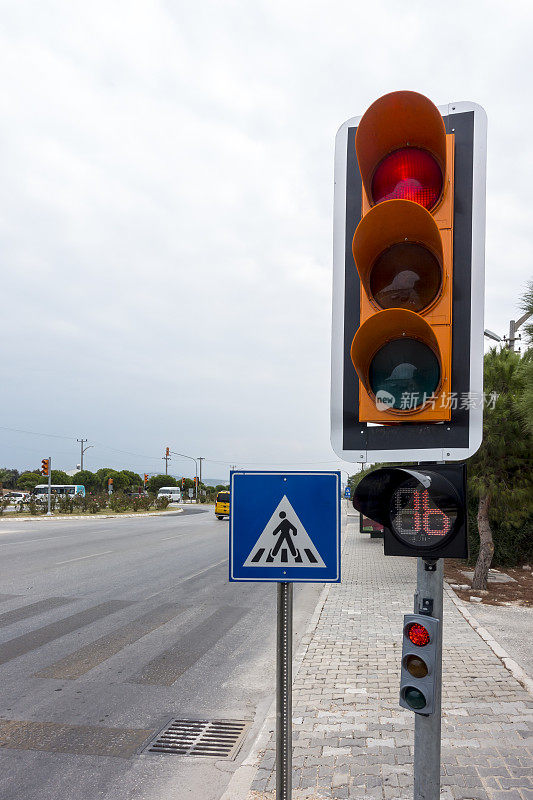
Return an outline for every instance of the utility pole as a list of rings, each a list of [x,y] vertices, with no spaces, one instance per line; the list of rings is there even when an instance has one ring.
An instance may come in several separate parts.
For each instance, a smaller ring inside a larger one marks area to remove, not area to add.
[[[198,458],[199,466],[199,471],[198,492],[201,492],[202,474],[202,461],[205,460],[205,457],[200,457]]]
[[[168,461],[171,459],[169,447],[166,447],[165,457],[164,455],[161,460],[165,460],[165,474],[168,475]]]
[[[516,332],[521,325],[528,320],[530,316],[532,316],[531,312],[527,312],[516,321],[512,319],[509,324],[509,338],[504,337],[504,340],[508,349],[515,351],[515,341],[521,339],[520,333],[517,337]]]
[[[80,469],[82,472],[84,467],[83,464],[83,457],[86,450],[94,446],[90,445],[84,448],[83,444],[89,440],[81,438],[76,441],[80,443]]]

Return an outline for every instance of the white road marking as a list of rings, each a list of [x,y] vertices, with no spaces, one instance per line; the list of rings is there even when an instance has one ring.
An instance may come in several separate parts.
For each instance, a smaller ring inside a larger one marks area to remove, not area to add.
[[[64,540],[65,536],[56,536],[52,537],[45,537],[37,539],[19,541],[15,542],[5,543],[0,543],[0,546],[18,545],[23,544],[45,541],[53,539],[58,539],[60,538]]]
[[[89,555],[81,557],[79,557],[67,560],[66,561],[56,562],[56,565],[60,565],[68,563],[75,561],[80,560],[91,558],[107,554],[114,552],[115,551],[106,551],[98,553]]]
[[[211,565],[193,574],[186,576],[182,578],[178,581],[151,595],[145,598],[145,600],[150,599],[167,590],[176,586],[180,582],[184,581],[189,580],[200,575],[217,566],[228,562],[228,558],[224,559]]]

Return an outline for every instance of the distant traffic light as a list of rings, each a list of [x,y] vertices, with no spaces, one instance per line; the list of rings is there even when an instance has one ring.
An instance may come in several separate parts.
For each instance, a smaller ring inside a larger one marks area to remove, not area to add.
[[[144,484],[146,487],[146,485],[148,481],[148,474],[145,473],[144,476]]]
[[[170,455],[170,448],[168,447],[166,447],[166,457],[169,457]]]
[[[185,487],[185,479],[184,476],[181,480],[181,486],[183,490]]]
[[[332,443],[338,455],[352,461],[458,460],[473,454],[481,443],[483,330],[485,134],[486,120],[483,108],[464,102],[439,109],[425,96],[409,90],[389,93],[375,101],[361,118],[347,121],[336,136],[336,160],[333,335],[332,340]]]
[[[426,559],[449,558],[467,558],[468,552],[466,502],[466,468],[463,464],[411,467],[388,467],[372,471],[360,481],[354,492],[353,505],[360,512],[384,527],[384,555],[395,555],[421,557]]]
[[[41,473],[44,477],[49,475],[49,459],[44,458],[46,459],[42,459]]]
[[[439,619],[421,614],[410,614],[404,616],[400,690],[400,705],[419,714],[427,715],[433,713],[435,706],[435,695],[439,660]]]

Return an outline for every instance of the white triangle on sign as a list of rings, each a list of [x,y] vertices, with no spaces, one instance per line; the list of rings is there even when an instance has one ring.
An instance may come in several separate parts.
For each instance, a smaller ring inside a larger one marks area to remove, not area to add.
[[[323,560],[293,508],[287,497],[284,495],[272,515],[251,551],[243,566],[248,567],[325,567]]]

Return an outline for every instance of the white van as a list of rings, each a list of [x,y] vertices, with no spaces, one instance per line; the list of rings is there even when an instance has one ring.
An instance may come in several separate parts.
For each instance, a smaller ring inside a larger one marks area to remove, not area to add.
[[[168,498],[170,502],[174,502],[178,503],[181,502],[181,491],[179,487],[161,487],[158,492],[157,497],[158,499],[163,497]]]

